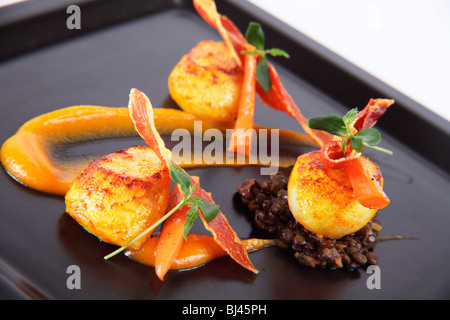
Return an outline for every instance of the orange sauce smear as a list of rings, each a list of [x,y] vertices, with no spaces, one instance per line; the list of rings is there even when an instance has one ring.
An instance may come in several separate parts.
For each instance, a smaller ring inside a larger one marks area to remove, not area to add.
[[[199,267],[215,259],[227,256],[227,254],[215,241],[213,237],[204,235],[189,234],[179,254],[172,265],[170,270],[187,270]],[[128,257],[143,264],[154,267],[155,261],[155,257],[154,253],[159,239],[158,237],[150,237],[136,250],[129,250],[125,253]],[[247,252],[258,250],[268,246],[276,245],[280,241],[269,239],[244,239],[246,240],[241,240],[242,244]]]
[[[138,136],[128,112],[128,108],[117,108],[83,105],[60,109],[34,118],[21,126],[18,131],[3,144],[0,151],[1,161],[5,169],[15,180],[33,189],[52,194],[65,195],[74,179],[93,159],[66,161],[60,161],[52,156],[51,149],[59,144],[81,142],[113,138]],[[235,124],[220,124],[210,121],[201,120],[195,116],[177,109],[154,109],[155,124],[158,131],[161,135],[169,135],[178,128],[186,129],[190,134],[195,134],[194,121],[202,121],[202,133],[209,129],[216,128],[225,134],[226,129],[232,129]],[[286,130],[279,130],[280,142],[295,145],[312,146],[314,145],[308,137],[302,134]],[[292,157],[280,157],[280,166],[285,167],[293,165],[296,159]],[[179,164],[185,168],[192,167],[211,166],[205,163],[197,164],[191,162]],[[229,166],[230,161],[223,161],[223,165]],[[263,127],[254,126],[256,130]],[[257,165],[261,165],[258,161]]]

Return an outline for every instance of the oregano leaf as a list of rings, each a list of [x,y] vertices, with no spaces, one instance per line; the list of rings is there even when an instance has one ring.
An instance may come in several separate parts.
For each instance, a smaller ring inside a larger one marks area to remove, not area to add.
[[[184,237],[186,241],[187,239],[187,237],[194,224],[194,223],[198,216],[198,204],[195,202],[191,207],[186,214],[187,218],[184,224]]]
[[[256,69],[256,77],[257,81],[266,92],[270,91],[272,85],[271,80],[269,75],[269,71],[267,61],[264,57],[258,62]]]
[[[354,136],[353,135],[350,139],[350,143],[352,148],[356,151],[361,152],[363,149],[364,148],[363,141],[361,138]]]
[[[198,205],[205,219],[208,223],[212,221],[217,215],[220,209],[220,206],[215,204],[210,203],[202,199],[201,198],[198,204]]]
[[[343,152],[344,156],[346,154],[347,142],[347,138],[344,138],[342,142],[342,147],[341,145]]]
[[[262,54],[257,50],[251,51],[243,50],[242,49],[241,54],[246,55],[260,56],[258,55]]]
[[[290,58],[290,55],[285,51],[281,49],[277,48],[274,48],[266,50],[266,53],[271,55],[275,57],[281,56],[286,58]]]
[[[359,109],[355,108],[347,112],[346,115],[344,115],[343,119],[344,123],[348,126],[355,120],[357,113],[358,115],[358,110]]]
[[[255,47],[260,50],[264,50],[265,35],[260,24],[256,22],[250,22],[247,29],[245,36],[246,39],[248,43],[249,43]]]
[[[183,195],[189,194],[190,192],[191,183],[191,179],[189,175],[182,169],[179,167],[175,165],[170,161],[169,162],[169,173],[172,181],[180,186]]]
[[[373,128],[367,128],[360,131],[356,134],[356,137],[360,138],[365,143],[370,146],[374,146],[378,145],[381,141],[381,135],[377,129]]]
[[[330,114],[332,115],[327,115],[310,118],[308,121],[309,128],[325,131],[334,135],[341,136],[345,136],[347,133],[347,129],[343,120],[340,115],[336,114]]]
[[[369,147],[384,153],[392,155],[392,151],[377,146],[381,141],[381,135],[379,131],[373,128],[366,128],[361,130],[355,134],[350,130],[350,126],[356,118],[358,113],[358,109],[354,108],[341,118],[338,114],[334,114],[315,117],[309,119],[308,124],[310,128],[324,131],[342,138],[341,146],[344,154],[346,154],[347,142],[350,137],[350,146],[356,151],[361,152],[365,146]]]

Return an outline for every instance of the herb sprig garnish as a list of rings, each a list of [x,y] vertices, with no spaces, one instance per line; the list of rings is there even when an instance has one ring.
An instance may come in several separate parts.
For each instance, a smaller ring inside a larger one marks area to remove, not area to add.
[[[197,184],[192,185],[191,178],[183,169],[173,164],[170,160],[169,165],[170,175],[173,182],[179,185],[183,196],[182,204],[184,202],[184,205],[190,205],[191,207],[187,213],[187,219],[184,226],[184,236],[186,240],[189,233],[192,228],[195,221],[198,218],[199,210],[200,209],[207,222],[211,222],[217,215],[220,209],[220,205],[212,204],[197,196],[192,196],[195,191]],[[183,206],[181,204],[180,208]]]
[[[168,212],[160,219],[129,242],[103,258],[107,260],[128,248],[130,246],[137,241],[141,239],[154,230],[180,208],[187,205],[191,206],[187,213],[187,218],[184,227],[184,238],[186,239],[195,222],[198,217],[200,209],[206,221],[211,222],[217,215],[220,209],[220,205],[212,204],[197,196],[193,196],[197,186],[197,184],[192,184],[190,176],[181,168],[177,166],[171,161],[167,161],[169,165],[169,170],[170,176],[173,182],[179,185],[183,198],[175,207]]]
[[[358,113],[358,109],[355,108],[347,112],[347,114],[342,117],[337,114],[333,114],[315,117],[309,119],[308,124],[310,128],[324,131],[342,138],[342,149],[345,155],[348,141],[350,139],[350,145],[353,150],[360,152],[362,152],[365,146],[392,155],[392,151],[379,147],[378,145],[381,141],[381,134],[376,128],[366,128],[361,130],[355,134],[353,134],[350,128]]]
[[[250,55],[261,56],[261,58],[257,65],[256,72],[256,79],[261,86],[266,92],[270,91],[272,85],[271,80],[269,74],[269,69],[267,61],[267,54],[275,57],[277,56],[281,56],[286,58],[290,58],[290,55],[285,51],[281,49],[277,48],[268,49],[264,49],[265,43],[265,36],[262,28],[260,24],[256,22],[250,22],[246,32],[245,38],[249,44],[253,45],[256,49],[252,51],[243,51],[240,53]]]

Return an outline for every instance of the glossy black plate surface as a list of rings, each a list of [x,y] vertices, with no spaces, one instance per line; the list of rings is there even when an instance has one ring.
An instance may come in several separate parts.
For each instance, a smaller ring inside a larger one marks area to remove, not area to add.
[[[0,272],[3,276],[0,289],[6,297],[25,297],[38,299],[303,299],[450,299],[450,253],[447,235],[450,224],[449,171],[449,124],[406,97],[246,2],[235,1],[217,1],[218,10],[231,18],[243,32],[250,19],[263,23],[268,46],[284,48],[292,55],[290,61],[273,60],[284,84],[306,117],[338,112],[342,114],[352,107],[364,107],[369,98],[385,97],[395,99],[397,103],[379,122],[383,138],[382,146],[394,151],[394,157],[371,152],[370,156],[382,169],[385,179],[385,189],[392,203],[379,214],[384,236],[403,235],[418,239],[383,242],[376,247],[381,275],[381,289],[369,290],[366,283],[370,275],[363,269],[354,272],[318,270],[302,267],[287,251],[274,247],[251,253],[250,258],[261,273],[254,275],[240,267],[228,258],[219,259],[195,270],[169,273],[163,283],[158,280],[153,269],[136,263],[121,255],[106,263],[101,257],[115,249],[86,232],[66,214],[63,198],[40,193],[18,184],[3,169],[0,179]],[[1,56],[0,68],[1,112],[0,139],[2,143],[26,121],[40,114],[71,105],[89,104],[116,107],[127,106],[129,90],[134,87],[148,94],[154,106],[177,107],[168,94],[167,77],[181,56],[200,41],[206,39],[220,40],[218,33],[204,22],[193,10],[190,1],[85,1],[79,3],[83,15],[82,30],[67,30],[64,2],[58,7],[41,7],[42,15],[35,17],[21,17],[11,8],[3,12],[12,18],[0,28]],[[191,169],[191,173],[200,176],[204,188],[212,193],[240,237],[245,238],[253,235],[252,225],[235,198],[235,187],[248,178],[264,179],[256,167]],[[296,121],[283,114],[261,105],[258,100],[255,122],[262,125],[302,131]],[[81,290],[69,290],[66,284],[69,265],[78,265],[81,271]],[[143,143],[139,139],[127,139],[102,145],[104,153]],[[87,148],[98,150],[96,145]]]

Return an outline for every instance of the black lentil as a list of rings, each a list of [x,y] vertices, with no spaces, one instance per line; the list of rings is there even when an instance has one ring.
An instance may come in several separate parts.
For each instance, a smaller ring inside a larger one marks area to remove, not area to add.
[[[322,238],[307,230],[295,220],[290,211],[287,199],[287,180],[283,173],[279,172],[260,184],[254,179],[249,179],[243,182],[237,189],[242,202],[253,216],[254,225],[269,237],[275,237],[281,240],[285,247],[293,251],[294,255],[300,264],[314,268],[337,269],[342,269],[354,270],[362,266],[377,264],[378,258],[373,251],[377,243],[378,232],[381,228],[375,218],[363,228],[356,232],[339,239]]]

